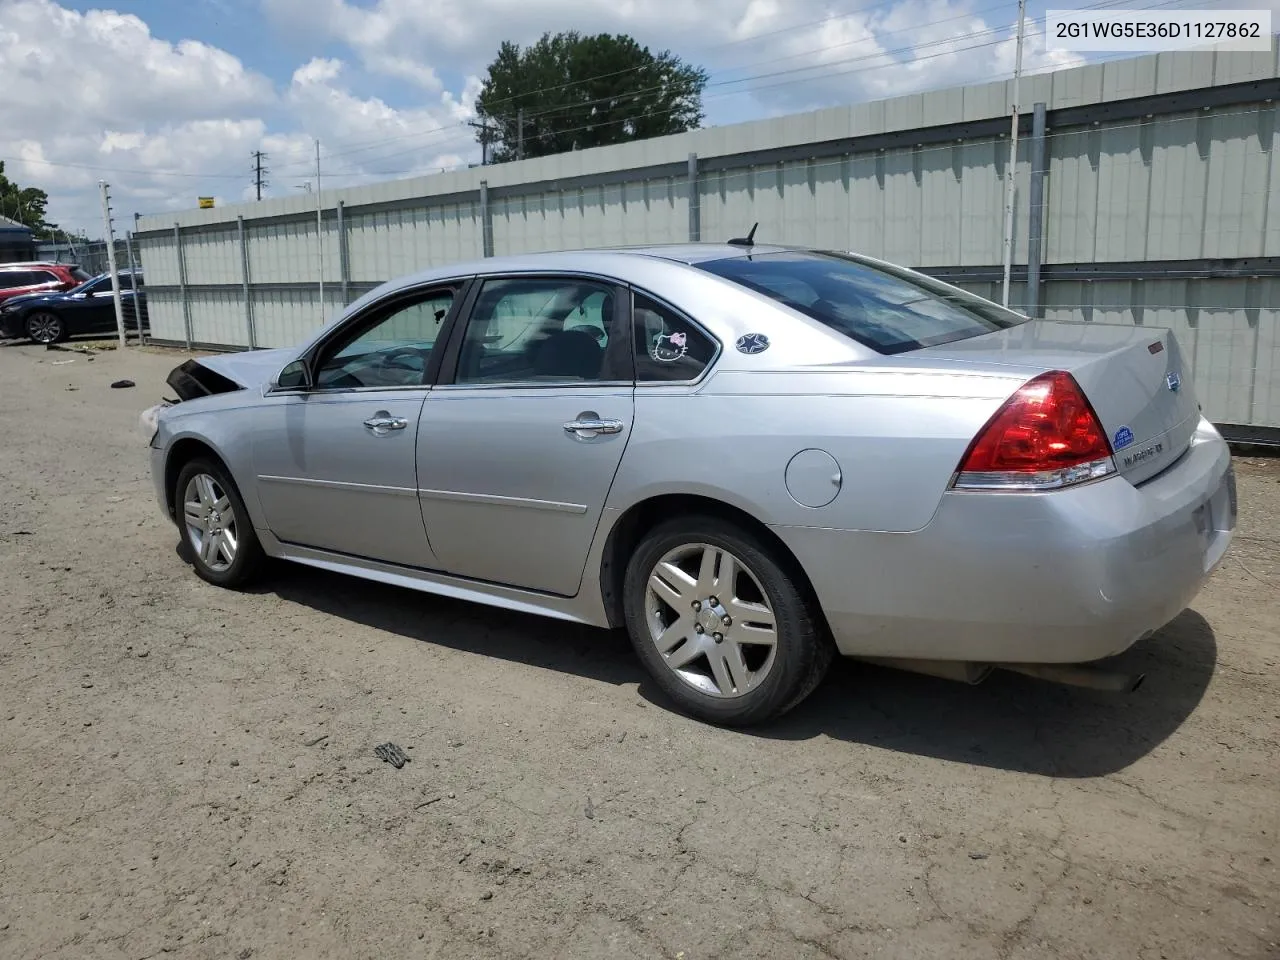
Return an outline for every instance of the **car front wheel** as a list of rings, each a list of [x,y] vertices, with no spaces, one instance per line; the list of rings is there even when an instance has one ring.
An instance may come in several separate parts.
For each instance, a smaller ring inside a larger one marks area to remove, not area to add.
[[[628,632],[638,654],[659,685],[687,713],[713,723],[740,726],[763,722],[781,716],[810,694],[821,681],[833,657],[833,647],[798,576],[776,560],[771,549],[749,533],[719,518],[692,516],[672,519],[654,528],[640,542],[629,561],[624,584],[624,610]]]
[[[38,311],[28,317],[26,324],[27,336],[35,343],[48,344],[58,342],[66,338],[67,333],[65,324],[61,317],[54,313],[45,311]]]
[[[264,555],[243,501],[235,485],[221,464],[205,458],[197,458],[186,464],[180,472],[175,487],[178,523],[196,573],[203,579],[215,585],[235,589],[250,583],[261,567]]]

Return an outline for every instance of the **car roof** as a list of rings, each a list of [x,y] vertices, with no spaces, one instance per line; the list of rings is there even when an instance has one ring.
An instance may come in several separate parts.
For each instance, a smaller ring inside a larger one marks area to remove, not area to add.
[[[29,269],[33,267],[47,268],[48,267],[64,267],[69,268],[77,266],[76,264],[68,264],[49,261],[20,261],[18,262],[12,262],[0,263],[0,270],[12,270]]]
[[[717,260],[808,249],[803,247],[769,244],[746,245],[714,242],[688,242],[673,244],[654,244],[587,249],[564,252],[587,254],[609,253],[623,255],[644,256],[675,261],[692,265]]]
[[[812,249],[805,247],[759,244],[749,246],[727,243],[689,242],[677,244],[656,244],[575,249],[504,255],[431,267],[394,278],[362,297],[357,303],[364,303],[378,295],[452,277],[538,270],[605,269],[610,262],[619,265],[645,260],[659,260],[686,265],[694,265],[711,261],[772,253],[806,251]]]

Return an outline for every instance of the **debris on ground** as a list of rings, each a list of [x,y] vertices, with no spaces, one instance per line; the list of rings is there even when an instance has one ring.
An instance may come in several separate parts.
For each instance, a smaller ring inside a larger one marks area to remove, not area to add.
[[[391,764],[398,769],[402,768],[411,759],[397,744],[386,742],[375,747],[374,752],[377,757]]]
[[[137,385],[134,381],[127,379],[121,379],[110,384],[112,389],[131,388]]]

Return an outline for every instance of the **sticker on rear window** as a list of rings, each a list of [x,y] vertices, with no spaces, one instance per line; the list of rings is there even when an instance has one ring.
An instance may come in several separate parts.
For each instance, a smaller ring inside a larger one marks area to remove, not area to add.
[[[671,333],[658,336],[652,349],[651,354],[655,360],[662,362],[675,362],[687,354],[687,334],[682,331],[676,331]]]
[[[1132,431],[1129,426],[1123,426],[1115,433],[1113,443],[1116,450],[1122,449],[1130,445],[1134,442],[1134,436]]]

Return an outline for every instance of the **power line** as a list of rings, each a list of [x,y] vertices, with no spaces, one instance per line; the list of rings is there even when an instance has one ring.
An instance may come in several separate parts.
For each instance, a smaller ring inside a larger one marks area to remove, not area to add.
[[[840,13],[829,14],[820,19],[809,21],[724,42],[705,48],[709,52],[750,43],[791,32],[841,21],[879,9],[897,7],[901,0],[881,0],[883,1]],[[520,94],[491,102],[490,107],[500,107],[524,98],[573,88],[600,80],[623,76],[645,69],[647,65],[640,65],[563,83],[521,91]],[[1015,6],[1016,2],[1007,2],[920,25],[882,32],[876,36],[884,36],[916,30]],[[432,130],[401,134],[391,138],[375,138],[362,142],[368,145],[328,154],[333,157],[375,148],[391,140],[438,132],[442,128],[433,128]],[[731,67],[718,72],[724,72],[743,68]],[[809,55],[814,51],[809,51],[794,56]]]
[[[969,33],[958,38],[950,37],[849,57],[823,64],[813,64],[709,82],[705,87],[714,90],[752,83],[751,92],[810,81],[824,80],[877,70],[904,67],[902,62],[874,63],[868,66],[849,70],[830,70],[835,67],[909,54],[937,47],[945,48],[934,54],[911,57],[910,64],[998,45],[1005,42],[1003,34],[1017,26],[1016,21]],[[775,59],[767,63],[807,56],[900,33],[910,33],[974,15],[966,14],[894,31],[887,31],[875,37],[826,46]],[[606,97],[524,114],[524,123],[518,124],[519,132],[525,132],[525,126],[538,119],[563,114],[567,115],[610,102],[615,97]],[[387,138],[378,144],[415,137],[430,139],[451,134],[474,122],[468,122]],[[629,115],[621,118],[590,122],[567,130],[551,131],[557,136],[630,122],[636,118]],[[368,159],[368,163],[377,163],[420,151],[421,145]],[[1124,3],[1128,0],[1101,0],[1080,9],[1103,9]],[[1193,0],[1163,0],[1137,9],[1147,9],[1181,5]],[[368,172],[350,172],[342,175],[357,176],[394,176],[397,171]],[[740,89],[702,96],[704,101],[739,95]],[[329,154],[335,157],[361,152],[375,147],[360,147]],[[627,96],[660,90],[661,85],[627,92]],[[994,37],[990,42],[958,44],[958,40],[974,40],[983,37]],[[758,81],[779,77],[795,77],[778,83],[759,84]],[[650,112],[646,116],[669,115],[674,110]],[[718,73],[730,72],[739,68],[731,68]],[[544,88],[553,91],[561,87]],[[590,82],[588,78],[578,83]]]
[[[870,42],[889,36],[913,32],[1017,5],[1006,2],[966,13],[894,30],[882,31],[874,36],[825,46],[754,63],[754,67],[808,56],[834,49]],[[417,137],[433,137],[459,130],[464,126],[478,127],[477,122],[469,122],[435,127],[428,129],[408,132],[389,137],[373,139],[341,151],[330,152],[329,157],[346,156],[380,147],[390,142]],[[742,43],[746,43],[787,32],[846,19],[852,16],[882,7],[896,6],[897,0],[876,4],[843,14],[756,35],[736,41],[732,41],[709,48],[713,50]],[[521,98],[578,87],[600,80],[636,72],[644,67],[638,66],[619,71],[596,75],[561,84],[521,91]],[[526,112],[526,121],[562,112],[568,112],[604,102],[610,98],[592,100],[530,113]],[[870,55],[866,58],[885,56],[918,48],[911,46]],[[739,65],[712,72],[711,77],[745,69]],[[735,80],[727,80],[710,83],[709,86],[744,82],[754,78],[750,76]],[[490,103],[491,107],[501,106],[517,99],[512,97]],[[1013,24],[980,31],[978,35],[1002,29],[1011,29]],[[659,86],[635,91],[627,91],[627,95],[660,89]],[[817,69],[825,65],[808,66],[802,69]],[[931,41],[929,45],[951,41]]]
[[[954,37],[918,45],[909,46],[844,59],[825,64],[807,66],[709,83],[711,87],[725,87],[816,70],[829,70],[829,68],[911,52],[928,47],[955,43]],[[240,179],[238,174],[220,174],[133,168],[106,168],[99,165],[42,159],[10,158],[15,162],[21,162],[69,168],[160,177],[171,177],[195,179]],[[876,70],[903,67],[903,63],[895,61],[846,70],[841,70],[790,79],[779,82],[755,86],[753,90],[770,89],[795,83],[824,80]],[[963,53],[1004,43],[1005,38],[1001,37],[988,42],[956,46],[928,56],[914,57],[910,62],[915,63],[953,54]],[[436,136],[455,132],[473,124],[466,122],[438,128],[418,134],[406,134],[396,138],[383,138],[378,144],[414,136]],[[556,133],[563,134],[630,121],[635,118],[629,116],[616,119],[599,121]],[[396,176],[415,171],[339,172],[340,176]],[[533,118],[580,109],[588,104],[576,104],[566,108],[554,108],[526,117],[526,121]],[[1012,24],[990,28],[967,35],[967,39],[999,33],[1009,29]],[[1178,6],[1192,0],[1164,0],[1138,9],[1152,9],[1169,6]],[[1100,9],[1113,6],[1126,0],[1104,0],[1104,2],[1090,4],[1080,9]],[[371,159],[375,163],[418,151],[419,147]],[[713,94],[702,99],[715,99],[721,96],[737,95],[742,91],[729,91],[721,94]],[[330,158],[357,152],[362,148],[330,153]],[[912,29],[922,29],[944,21],[920,25]],[[827,48],[821,48],[807,53],[818,53]],[[758,39],[768,34],[762,34],[748,39]],[[910,31],[891,31],[895,33]],[[632,94],[643,91],[631,91]],[[887,3],[878,6],[892,5]]]

